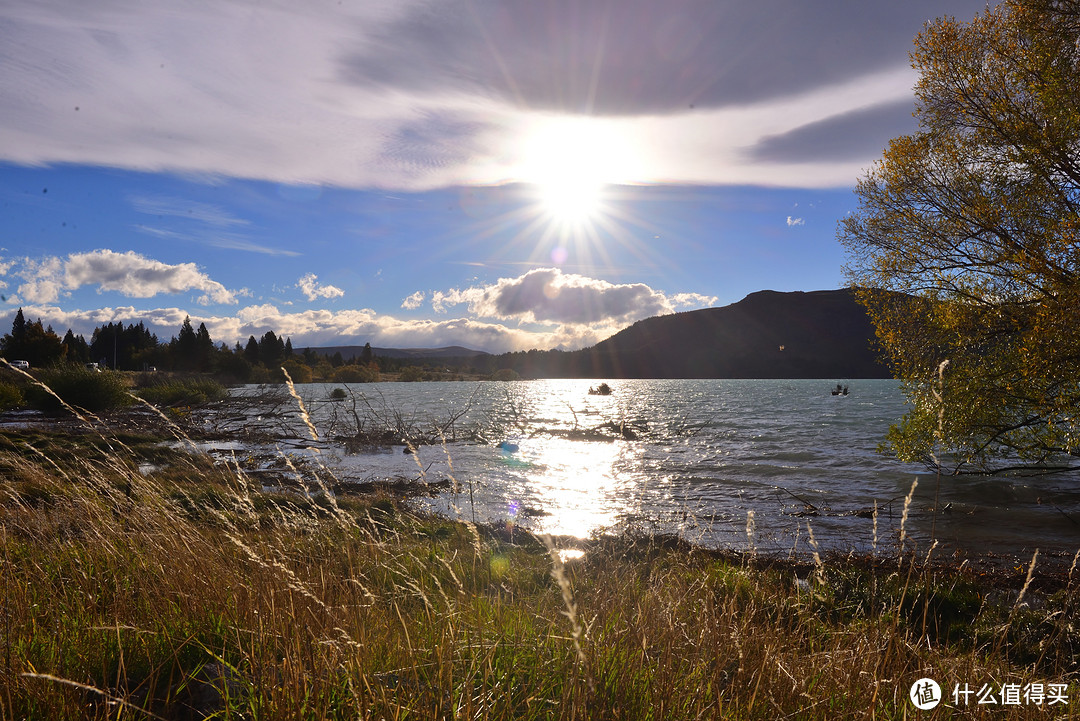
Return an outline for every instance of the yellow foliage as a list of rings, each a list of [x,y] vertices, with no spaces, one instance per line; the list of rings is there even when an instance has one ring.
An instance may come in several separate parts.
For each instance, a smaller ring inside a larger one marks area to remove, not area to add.
[[[957,467],[970,463],[985,467],[1014,462],[1057,463],[1079,454],[1073,417],[1080,403],[1080,251],[1075,243],[1080,220],[1080,107],[1076,93],[1080,83],[1080,0],[1007,0],[967,22],[948,19],[931,22],[918,37],[911,61],[921,75],[917,85],[919,132],[892,140],[880,161],[858,182],[859,210],[840,222],[839,237],[849,253],[848,278],[861,292],[896,375],[904,380],[912,405],[909,415],[890,433],[889,446],[902,458],[932,460],[940,449],[951,454]],[[943,359],[951,361],[943,382],[935,374]],[[928,392],[944,383],[937,397]]]

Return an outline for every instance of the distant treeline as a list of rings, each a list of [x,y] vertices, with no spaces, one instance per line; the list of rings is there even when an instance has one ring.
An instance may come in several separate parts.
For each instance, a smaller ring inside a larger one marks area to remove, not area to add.
[[[127,371],[175,371],[213,374],[226,382],[266,382],[283,380],[280,368],[285,367],[295,382],[309,382],[317,375],[320,379],[359,382],[378,379],[378,368],[368,360],[335,366],[330,359],[314,354],[296,355],[291,340],[268,331],[257,339],[252,335],[244,345],[238,342],[231,349],[226,343],[215,343],[202,322],[195,328],[186,316],[176,335],[167,341],[162,341],[141,322],[125,325],[121,322],[97,326],[89,340],[69,329],[62,338],[50,327],[45,327],[40,320],[26,321],[21,307],[16,314],[11,331],[0,339],[0,352],[7,361],[27,361],[32,368],[48,368],[66,365],[96,363],[100,368]]]
[[[585,351],[534,351],[453,358],[423,359],[376,356],[368,343],[356,354],[345,358],[339,350],[332,354],[320,353],[316,347],[294,352],[291,339],[269,330],[259,338],[251,336],[245,344],[215,343],[203,322],[196,327],[186,318],[173,338],[162,341],[141,322],[125,325],[122,321],[98,326],[88,340],[68,329],[63,338],[40,320],[27,321],[21,308],[17,312],[10,332],[0,339],[0,351],[7,360],[25,360],[35,369],[70,364],[96,363],[103,369],[142,371],[150,370],[209,373],[231,382],[261,382],[282,380],[278,368],[285,367],[295,382],[309,382],[314,379],[344,382],[373,382],[388,372],[412,381],[458,375],[491,376],[500,371],[523,377],[560,377],[612,375],[606,364],[599,363]]]

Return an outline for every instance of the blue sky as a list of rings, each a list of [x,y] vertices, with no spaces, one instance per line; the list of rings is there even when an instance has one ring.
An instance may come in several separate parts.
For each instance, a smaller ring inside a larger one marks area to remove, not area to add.
[[[986,5],[960,0],[903,3],[688,0],[684,2],[443,0],[376,2],[34,2],[0,4],[0,319],[22,307],[28,317],[87,335],[101,323],[142,321],[167,340],[186,316],[206,324],[214,340],[232,343],[271,330],[292,337],[294,346],[344,344],[407,347],[462,345],[490,351],[591,345],[643,317],[735,302],[755,290],[815,290],[842,286],[843,253],[835,239],[837,220],[855,208],[854,183],[894,136],[914,130],[910,43],[925,21],[945,14],[969,19]]]

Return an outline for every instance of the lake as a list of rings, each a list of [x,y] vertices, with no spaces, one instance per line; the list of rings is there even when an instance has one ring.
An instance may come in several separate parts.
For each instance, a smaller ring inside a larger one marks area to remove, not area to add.
[[[421,509],[484,522],[505,522],[539,532],[583,537],[626,529],[677,534],[696,544],[774,554],[807,553],[815,543],[821,550],[895,553],[906,497],[917,482],[905,527],[907,548],[929,549],[932,538],[940,542],[935,554],[1030,556],[1071,558],[1080,546],[1080,492],[1072,476],[1013,477],[936,477],[920,465],[905,465],[875,451],[889,426],[903,415],[905,403],[897,382],[888,380],[848,380],[849,396],[832,396],[836,380],[613,380],[611,395],[589,395],[589,380],[539,380],[514,382],[386,383],[349,386],[350,399],[333,402],[329,394],[344,384],[316,384],[296,386],[323,438],[346,435],[358,426],[443,427],[447,443],[421,446],[411,455],[401,446],[350,453],[339,443],[324,443],[316,456],[339,481],[358,483],[420,477],[430,482],[453,478],[458,488],[412,502]],[[297,438],[306,432],[290,399],[280,404]],[[242,395],[266,391],[248,385],[233,392]]]

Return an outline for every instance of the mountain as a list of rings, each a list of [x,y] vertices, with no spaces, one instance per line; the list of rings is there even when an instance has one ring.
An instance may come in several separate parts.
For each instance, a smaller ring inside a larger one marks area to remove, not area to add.
[[[863,306],[859,305],[849,289],[806,292],[760,291],[728,306],[647,318],[583,352],[593,377],[659,378],[891,378],[875,346],[875,332]]]

